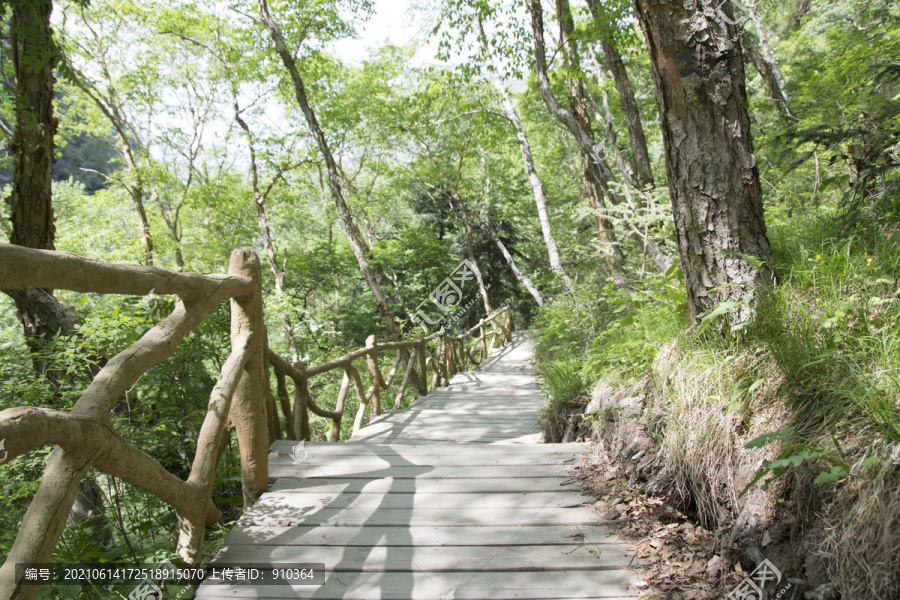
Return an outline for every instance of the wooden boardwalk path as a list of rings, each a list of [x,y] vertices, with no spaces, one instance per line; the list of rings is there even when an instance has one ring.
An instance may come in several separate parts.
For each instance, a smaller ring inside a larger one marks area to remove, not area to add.
[[[618,599],[635,596],[625,582],[630,579],[628,550],[603,527],[590,524],[599,518],[588,509],[568,471],[585,449],[579,444],[537,444],[536,418],[545,401],[528,364],[532,352],[526,335],[518,332],[511,343],[488,359],[478,370],[456,374],[449,387],[433,391],[405,411],[390,411],[345,443],[306,443],[306,456],[296,465],[291,442],[275,442],[270,455],[270,490],[242,516],[228,536],[214,564],[271,564],[324,563],[327,571],[324,585],[264,586],[205,584],[198,589],[198,599],[248,598],[391,599],[546,599],[591,598]]]

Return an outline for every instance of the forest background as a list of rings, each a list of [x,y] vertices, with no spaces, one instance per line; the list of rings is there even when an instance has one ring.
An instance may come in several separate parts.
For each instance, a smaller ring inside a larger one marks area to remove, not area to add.
[[[341,61],[334,49],[367,25],[372,2],[159,2],[124,0],[58,1],[52,3],[52,41],[16,54],[16,43],[41,36],[40,22],[22,25],[21,2],[4,2],[0,127],[4,136],[0,230],[15,239],[16,128],[29,118],[16,81],[50,70],[56,119],[50,247],[109,262],[137,263],[204,273],[225,273],[231,249],[251,245],[262,258],[269,343],[280,355],[315,365],[365,345],[365,338],[430,333],[440,313],[428,296],[464,259],[478,272],[452,330],[467,329],[489,310],[510,304],[518,329],[537,329],[539,367],[556,408],[603,382],[621,387],[651,376],[674,415],[714,408],[734,420],[729,444],[768,433],[788,443],[766,465],[763,475],[805,476],[834,497],[897,488],[896,471],[866,449],[900,445],[900,339],[897,304],[900,299],[900,64],[900,8],[885,0],[811,0],[698,8],[738,46],[747,96],[736,99],[747,115],[767,252],[712,248],[710,257],[742,263],[746,282],[722,280],[697,297],[695,271],[684,275],[679,249],[677,170],[666,163],[669,123],[658,111],[653,61],[632,3],[489,3],[459,0],[421,7],[412,15],[438,53],[424,62],[413,44],[376,46],[362,62]],[[28,336],[13,298],[0,293],[0,409],[23,405],[69,407],[82,393],[96,364],[136,340],[174,304],[167,296],[136,298],[57,292],[75,325],[58,335]],[[174,358],[147,372],[113,414],[120,432],[181,478],[188,472],[210,389],[229,350],[227,307],[222,306],[179,346]],[[96,511],[68,527],[55,553],[59,560],[171,558],[175,513],[160,501],[104,474],[90,474]],[[5,491],[0,547],[7,554],[50,450],[45,447],[0,466],[0,485]],[[227,516],[206,543],[212,550],[241,512],[237,448],[228,446],[213,495]],[[721,520],[716,496],[693,478],[675,479],[709,525]],[[316,379],[313,394],[324,407],[332,409],[340,379]],[[325,440],[330,424],[314,417],[311,439]],[[660,383],[661,359],[683,376]],[[752,415],[777,406],[779,415],[761,424]],[[730,497],[727,513],[739,515],[742,501]],[[305,82],[305,108],[296,82]],[[894,493],[888,515],[900,510]]]

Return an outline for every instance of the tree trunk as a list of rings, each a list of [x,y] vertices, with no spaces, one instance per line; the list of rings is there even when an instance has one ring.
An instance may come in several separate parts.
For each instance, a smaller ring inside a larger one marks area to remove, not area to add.
[[[51,167],[54,161],[55,140],[58,122],[53,113],[55,55],[50,51],[53,47],[50,19],[52,4],[50,0],[16,0],[13,5],[10,33],[11,50],[15,74],[16,119],[11,151],[15,157],[12,192],[8,200],[11,207],[12,234],[10,240],[12,244],[41,249],[54,249],[55,226],[51,200]],[[43,64],[34,64],[37,59]]]
[[[341,179],[337,166],[316,116],[307,99],[305,87],[292,55],[288,49],[280,29],[270,14],[267,0],[259,0],[259,7],[263,25],[271,36],[280,57],[291,78],[295,93],[295,97],[325,162],[329,188],[340,222],[358,262],[359,268],[373,295],[379,313],[391,338],[395,341],[402,341],[402,333],[389,309],[385,295],[366,256],[357,224],[345,203],[341,183]],[[415,375],[412,379],[415,387],[422,393],[424,389]],[[405,365],[409,357],[408,351],[403,350],[403,361]]]
[[[613,125],[612,115],[609,107],[607,95],[603,88],[603,74],[601,66],[593,48],[589,46],[592,59],[600,87],[603,107],[603,114],[588,91],[587,98],[595,113],[598,121],[605,121],[606,127],[607,140],[613,149],[616,162],[623,176],[624,191],[626,201],[636,215],[637,207],[633,196],[631,192],[632,176],[628,169],[628,165],[617,146],[617,137]],[[626,234],[640,245],[643,249],[643,255],[648,258],[658,271],[664,273],[672,266],[673,259],[664,253],[660,247],[658,240],[653,239],[646,230],[638,230],[632,222],[626,226]]]
[[[283,290],[285,273],[278,264],[273,237],[266,214],[265,207],[266,195],[260,190],[258,169],[255,146],[250,128],[246,122],[240,115],[240,111],[236,95],[233,104],[235,120],[244,133],[250,155],[250,169],[251,181],[260,234],[269,267],[273,275],[276,294],[280,296]]]
[[[144,193],[143,184],[139,175],[137,175],[137,182],[129,186],[130,193],[134,209],[138,217],[141,235],[141,241],[145,265],[152,266],[154,261],[153,258],[154,247],[148,219],[143,200]]]
[[[572,112],[559,104],[554,97],[547,74],[542,10],[539,0],[528,0],[528,5],[531,16],[535,63],[535,73],[539,93],[553,116],[569,130],[576,140],[582,160],[582,170],[585,174],[585,185],[592,208],[602,210],[605,206],[602,199],[602,195],[592,188],[598,187],[608,192],[607,183],[615,179],[605,162],[601,160],[595,161],[590,158],[595,146],[592,133],[584,128]],[[615,238],[611,223],[606,219],[598,216],[594,219],[602,243],[613,245]],[[611,269],[615,269],[614,253],[607,253],[607,262]]]
[[[639,109],[635,97],[632,85],[620,53],[613,40],[605,35],[600,41],[601,49],[605,58],[619,96],[629,137],[633,158],[635,181],[639,187],[654,186],[653,176]],[[602,12],[599,5],[599,0],[588,0],[588,6],[594,20],[600,25],[610,25],[606,23],[599,23]]]
[[[291,54],[286,45],[280,29],[270,15],[267,0],[259,0],[259,6],[263,24],[269,33],[294,85],[295,97],[325,162],[328,182],[333,202],[345,233],[358,262],[359,268],[375,299],[378,310],[392,339],[399,341],[402,337],[401,332],[388,308],[385,296],[367,259],[358,225],[346,205],[339,172],[337,166],[316,116],[308,101],[304,84]]]
[[[602,113],[591,92],[586,90],[586,98],[594,113],[597,121],[605,124],[606,139],[613,153],[615,161],[622,175],[625,197],[628,202],[632,204],[632,189],[634,182],[634,172],[622,155],[617,144],[617,137],[606,91],[603,86],[605,77],[598,58],[592,46],[588,44],[588,47],[598,82],[603,109]]]
[[[52,2],[48,0],[17,0],[13,5],[11,28],[11,47],[16,83],[16,121],[11,148],[14,158],[12,193],[8,201],[11,207],[11,244],[46,250],[55,250],[55,230],[52,203],[52,184],[51,169],[54,161],[55,139],[58,123],[54,115],[54,69],[57,60],[50,25]],[[33,367],[37,374],[46,378],[57,390],[68,374],[49,370],[38,354],[58,334],[72,336],[76,334],[74,316],[54,297],[49,289],[26,288],[5,292],[14,300],[27,343],[34,356]],[[96,483],[91,479],[83,479],[76,490],[84,497],[94,499],[85,518],[75,509],[69,516],[78,522],[93,515],[95,524],[105,520],[103,498],[96,494]],[[93,537],[100,546],[106,548],[110,533],[97,526]],[[45,57],[43,64],[34,64],[35,57]]]
[[[519,270],[510,252],[487,221],[486,226],[492,239],[495,243],[515,276],[526,288],[535,300],[539,307],[544,308],[545,304],[544,300],[538,289],[530,278]]]
[[[16,117],[11,149],[14,159],[12,193],[8,200],[11,208],[11,243],[31,248],[53,250],[55,234],[52,194],[51,168],[54,161],[55,138],[58,122],[54,115],[54,68],[56,63],[50,26],[51,0],[14,1],[11,28],[11,48],[15,75]],[[71,336],[74,332],[74,318],[52,295],[52,290],[24,289],[8,293],[15,302],[26,340],[33,353],[39,351],[59,332]],[[57,386],[65,374],[48,372],[41,360],[35,358],[34,369]],[[42,64],[32,64],[36,57],[50,57]]]
[[[770,48],[766,34],[755,10],[748,7],[750,14],[749,19],[759,39],[758,44],[745,29],[741,36],[741,43],[762,79],[770,95],[772,100],[783,117],[796,119],[790,110],[789,104],[790,100],[786,90],[786,83],[783,75]]]
[[[596,152],[586,152],[584,148],[580,148],[584,185],[590,206],[596,210],[595,221],[601,242],[605,247],[605,257],[611,271],[615,272],[617,268],[616,258],[617,254],[616,240],[612,223],[604,214],[606,206],[603,196],[608,196],[615,204],[617,200],[609,185],[615,179],[605,160],[605,156]],[[594,138],[583,82],[581,78],[580,62],[577,49],[572,39],[574,25],[568,0],[556,0],[561,44],[568,73],[568,94],[573,115],[578,125],[590,139]]]
[[[134,208],[137,215],[140,231],[144,265],[153,265],[154,244],[149,222],[143,201],[145,189],[145,183],[139,169],[139,165],[131,144],[138,141],[128,135],[128,130],[131,128],[122,112],[113,79],[107,66],[103,52],[99,52],[100,71],[102,72],[106,89],[106,97],[100,90],[98,84],[91,82],[66,59],[68,67],[75,75],[74,82],[97,107],[114,128],[118,137],[123,159],[127,168],[131,173],[134,180],[128,183],[117,182],[128,190]],[[96,41],[100,44],[100,36],[92,31]],[[143,154],[147,156],[149,152],[139,146]]]
[[[480,17],[476,17],[476,23],[478,36],[487,59],[486,66],[490,80],[500,95],[507,117],[514,126],[527,177],[532,188],[543,235],[549,258],[551,268],[558,274],[565,284],[566,289],[571,289],[573,282],[562,266],[556,241],[553,235],[547,207],[547,199],[543,189],[542,182],[536,171],[528,139],[515,106],[495,66],[492,58],[489,54],[486,38]]]
[[[488,294],[478,262],[474,252],[474,245],[473,234],[470,220],[466,219],[464,223],[465,233],[466,248],[469,260],[471,262],[473,270],[485,308],[486,314],[491,314],[492,310]]]
[[[737,301],[730,313],[732,324],[752,317],[750,302],[771,280],[772,250],[766,235],[758,170],[752,143],[741,48],[734,38],[731,25],[725,31],[699,8],[691,9],[679,2],[667,0],[635,0],[636,11],[648,44],[666,156],[666,164],[678,245],[691,319],[696,321],[699,314],[709,311],[723,301]],[[749,260],[733,253],[740,253],[765,262],[758,270]]]
[[[647,145],[640,114],[631,83],[621,56],[611,40],[602,39],[600,44],[620,99],[633,156],[636,183],[642,189],[648,186],[653,187],[654,183]],[[594,5],[597,0],[591,0],[590,4]]]

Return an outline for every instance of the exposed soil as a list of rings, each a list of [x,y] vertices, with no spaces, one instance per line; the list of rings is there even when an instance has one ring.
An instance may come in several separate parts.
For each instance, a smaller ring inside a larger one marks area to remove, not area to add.
[[[633,544],[635,554],[632,567],[637,573],[636,590],[641,598],[675,600],[703,600],[725,598],[749,575],[735,558],[740,555],[738,545],[729,545],[727,532],[710,532],[694,522],[684,513],[674,507],[664,498],[636,492],[622,469],[608,461],[604,453],[594,445],[594,452],[586,453],[582,464],[575,468],[576,476],[582,483],[582,490],[596,499],[592,509],[598,514],[598,522],[614,528],[619,535]],[[791,584],[778,600],[803,599],[804,582],[788,578],[781,588]]]

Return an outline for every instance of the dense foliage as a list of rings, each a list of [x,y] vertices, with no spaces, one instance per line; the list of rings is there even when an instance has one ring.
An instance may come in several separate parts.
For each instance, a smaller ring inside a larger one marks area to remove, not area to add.
[[[590,53],[603,35],[615,40],[631,79],[657,186],[641,189],[619,170],[612,191],[629,200],[602,209],[588,204],[577,142],[548,114],[529,63],[531,36],[522,7],[489,8],[480,2],[448,2],[428,18],[447,62],[422,62],[412,47],[376,47],[360,65],[340,61],[334,46],[364,27],[372,2],[349,0],[341,2],[270,2],[288,38],[297,43],[297,64],[341,174],[343,189],[391,311],[408,337],[419,334],[412,315],[462,259],[476,258],[494,308],[512,305],[518,329],[538,329],[538,356],[554,403],[562,404],[604,375],[630,381],[645,375],[660,349],[673,343],[726,357],[767,347],[800,400],[838,435],[862,430],[900,443],[900,291],[900,69],[900,7],[886,0],[765,3],[759,14],[791,99],[789,116],[778,110],[764,81],[746,60],[751,120],[778,285],[756,305],[756,320],[719,329],[732,306],[722,306],[691,324],[677,253],[655,94],[642,33],[625,5],[608,5],[607,27],[598,27],[587,11],[573,6],[582,70],[572,73],[556,56],[549,72],[553,92],[563,100],[575,76],[598,104],[595,120],[606,103],[617,142],[603,136],[606,124],[596,121],[597,156],[633,163],[621,98],[612,78],[593,68]],[[254,15],[256,2],[144,2],[129,0],[58,1],[54,3],[59,128],[53,192],[57,248],[109,262],[147,263],[188,272],[223,273],[232,248],[252,246],[262,258],[269,344],[279,353],[315,365],[362,346],[370,333],[386,339],[385,329],[331,201],[322,158],[294,98],[294,89]],[[70,408],[102,361],[134,342],[172,307],[171,297],[131,298],[62,292],[56,294],[77,317],[77,336],[59,336],[37,353],[26,343],[12,301],[0,294],[0,409],[24,405]],[[120,401],[112,416],[118,431],[182,479],[188,473],[209,393],[228,351],[228,311],[223,305],[181,345],[173,358],[151,370]],[[175,515],[161,501],[96,472],[106,509],[103,518],[69,526],[56,550],[59,559],[172,558]],[[41,476],[47,447],[0,466],[0,484],[8,501],[0,521],[0,550],[5,555]],[[527,135],[570,287],[552,267],[516,135]],[[226,514],[220,534],[239,516],[242,501],[234,442],[223,456],[213,497]],[[482,67],[490,55],[511,87],[524,130],[517,132]],[[470,328],[485,311],[476,285],[464,289],[466,313],[451,328]],[[333,408],[340,378],[316,378],[312,392],[322,407]],[[513,271],[493,233],[548,303],[543,310]],[[0,118],[7,132],[19,108],[10,88],[0,96]],[[599,240],[595,226],[601,216],[620,234],[614,250]],[[643,240],[652,239],[675,265],[656,270]],[[471,21],[477,11],[492,42],[480,48]],[[331,423],[314,417],[312,439],[325,439]],[[10,158],[0,161],[0,182],[12,181]],[[603,257],[612,251],[621,257],[613,273]],[[9,215],[2,204],[0,226],[7,237]],[[747,373],[747,390],[766,374]],[[142,225],[135,198],[143,203],[148,220]]]

